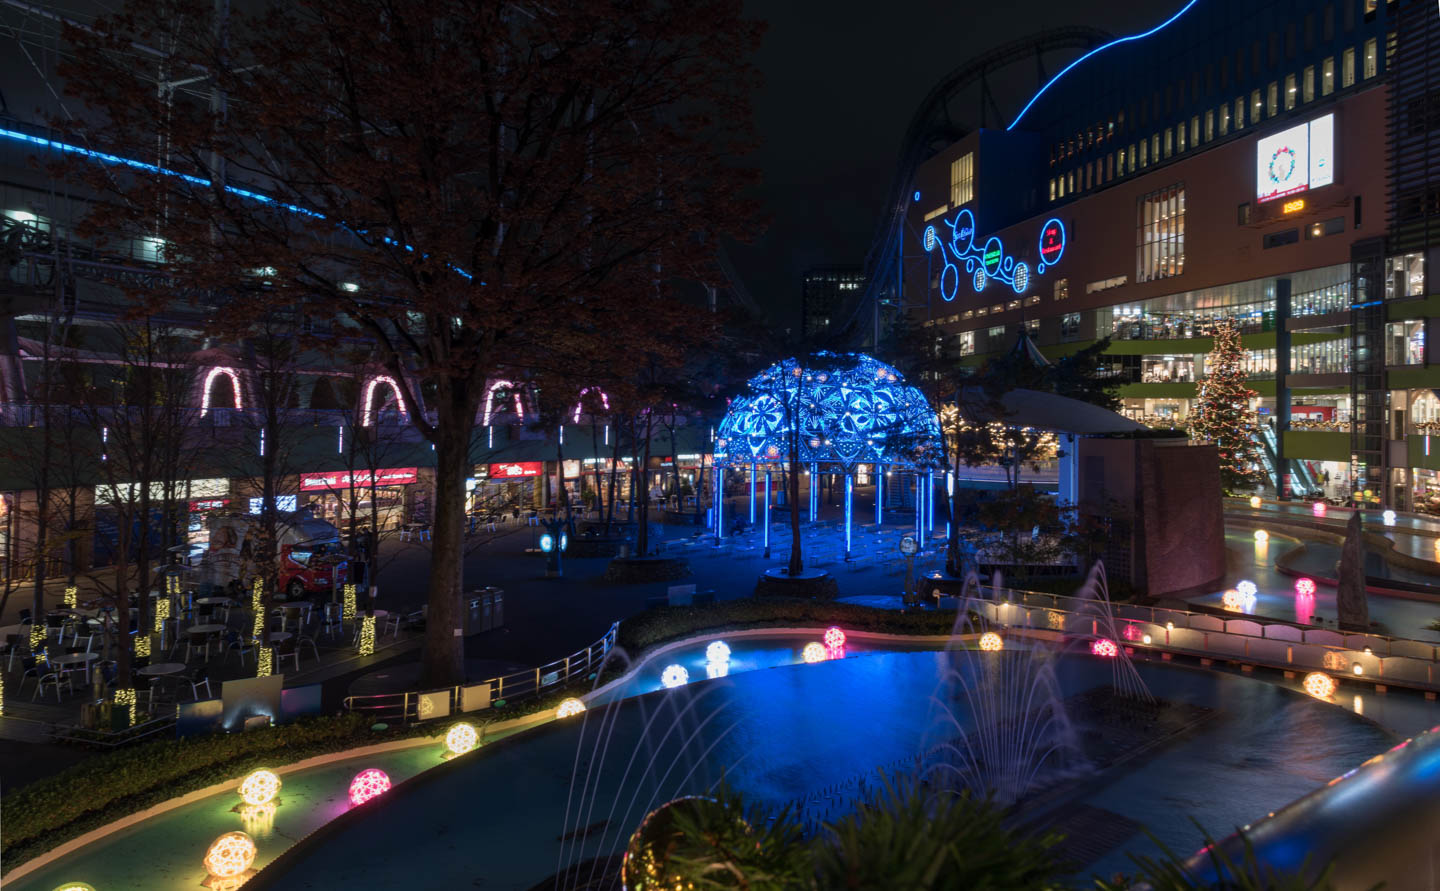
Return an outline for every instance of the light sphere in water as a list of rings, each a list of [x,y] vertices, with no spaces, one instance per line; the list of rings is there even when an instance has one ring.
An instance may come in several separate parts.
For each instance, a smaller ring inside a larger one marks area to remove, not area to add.
[[[825,632],[823,640],[826,647],[832,649],[844,646],[847,640],[845,632],[837,626],[832,626]]]
[[[1243,597],[1239,591],[1235,589],[1228,589],[1222,593],[1222,604],[1225,609],[1233,611],[1239,611],[1242,607],[1243,601]]]
[[[96,891],[95,887],[83,882],[68,882],[54,888],[54,891]]]
[[[448,751],[453,754],[458,755],[466,753],[476,748],[479,739],[477,730],[473,725],[466,722],[461,722],[452,726],[446,734],[445,744]]]
[[[273,801],[278,794],[282,784],[280,778],[273,772],[267,769],[257,769],[249,774],[243,781],[238,791],[243,801],[250,805],[263,805]]]
[[[723,866],[729,859],[723,851],[705,845],[710,833],[704,831],[690,837],[677,826],[676,813],[684,813],[691,822],[702,827],[722,826],[725,821],[732,820],[742,832],[749,831],[743,820],[729,813],[723,805],[712,799],[697,796],[677,799],[661,806],[646,816],[629,840],[621,863],[621,884],[623,891],[670,891],[695,887],[685,876],[694,872],[718,877],[724,874]],[[683,874],[679,868],[672,868],[670,860],[678,854],[687,860]]]
[[[1114,641],[1102,638],[1093,641],[1091,645],[1091,651],[1094,655],[1107,658],[1114,658],[1118,656],[1118,647]]]
[[[1382,520],[1385,525],[1395,525],[1396,519],[1396,511],[1387,509],[1382,514]]]
[[[672,664],[662,671],[661,682],[665,688],[672,689],[685,685],[688,681],[689,676],[687,669],[680,665],[676,664]]]
[[[1263,529],[1254,531],[1254,540],[1258,542],[1267,542],[1269,538],[1269,532]]]
[[[207,851],[203,864],[210,875],[219,878],[232,878],[243,874],[251,867],[257,853],[254,841],[245,832],[233,831],[221,836],[215,840]]]
[[[1316,583],[1311,579],[1307,577],[1301,577],[1295,583],[1295,590],[1298,595],[1313,595],[1316,591]]]
[[[1249,504],[1251,508],[1257,509],[1261,507],[1262,503],[1260,496],[1256,495],[1252,495],[1249,499]]]
[[[1313,504],[1312,512],[1315,517],[1324,518],[1327,512],[1326,502],[1318,501]]]
[[[577,698],[572,697],[563,700],[557,708],[556,713],[556,717],[561,719],[573,716],[585,712],[587,707],[583,701]]]
[[[1321,672],[1311,672],[1304,677],[1303,686],[1306,692],[1313,697],[1321,699],[1328,699],[1333,695],[1336,686],[1334,680],[1329,676]]]
[[[714,641],[707,646],[706,653],[706,658],[707,662],[723,662],[728,661],[731,655],[731,648],[723,641]]]
[[[817,642],[811,642],[806,644],[802,651],[802,658],[807,663],[817,663],[825,660],[827,655],[825,647],[821,644]]]
[[[1253,581],[1247,580],[1242,580],[1236,584],[1236,589],[1244,598],[1253,598],[1258,592],[1258,587]]]
[[[358,773],[353,779],[349,787],[349,797],[353,805],[361,805],[387,792],[391,787],[391,781],[385,772],[376,768],[369,768]]]
[[[978,646],[980,650],[988,652],[997,652],[1002,650],[1004,645],[1002,637],[997,632],[986,632],[979,637]]]

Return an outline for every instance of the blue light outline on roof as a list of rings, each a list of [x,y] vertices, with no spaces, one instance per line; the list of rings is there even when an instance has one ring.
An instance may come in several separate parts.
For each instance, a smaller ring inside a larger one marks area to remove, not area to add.
[[[149,173],[166,175],[202,188],[212,188],[212,181],[145,162],[4,128],[0,128],[0,137],[6,138],[66,153],[77,154],[104,163],[125,166]],[[264,204],[272,204],[297,214],[323,220],[327,218],[324,214],[250,190],[225,184],[224,190],[229,193]],[[467,280],[473,280],[474,276],[463,269],[448,263],[450,269]],[[387,236],[383,239],[386,244],[403,247],[407,252],[414,252],[414,247],[407,244],[403,245]]]
[[[1070,63],[1053,77],[1033,95],[1029,101],[1006,128],[1007,131],[1014,129],[1032,106],[1053,84],[1078,65],[1093,56],[1115,45],[1135,41],[1151,36],[1174,22],[1192,7],[1200,0],[1188,0],[1185,5],[1165,21],[1145,32],[1119,38],[1089,51]]]

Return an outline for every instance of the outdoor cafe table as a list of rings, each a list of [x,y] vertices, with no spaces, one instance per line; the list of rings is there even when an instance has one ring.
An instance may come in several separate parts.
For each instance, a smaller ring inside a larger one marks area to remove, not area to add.
[[[91,652],[64,654],[49,656],[49,662],[57,668],[68,669],[87,664],[99,658],[99,654]]]
[[[137,672],[139,675],[152,677],[169,676],[183,674],[187,667],[184,663],[156,663],[139,669]]]
[[[199,605],[210,606],[231,606],[234,602],[231,598],[222,596],[210,596],[195,599],[195,603]]]
[[[212,624],[206,624],[194,625],[184,629],[184,633],[203,634],[212,634],[224,632],[227,628],[226,624],[214,623]]]

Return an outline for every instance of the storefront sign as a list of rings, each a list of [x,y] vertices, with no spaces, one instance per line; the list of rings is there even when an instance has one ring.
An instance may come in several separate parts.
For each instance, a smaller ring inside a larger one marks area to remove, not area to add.
[[[230,499],[208,499],[204,500],[195,500],[189,502],[189,512],[193,513],[223,509],[230,504]]]
[[[300,487],[302,491],[345,489],[356,487],[366,488],[372,486],[372,472],[367,469],[353,472],[342,471],[302,474]],[[404,467],[380,469],[373,474],[373,486],[397,486],[415,483],[418,478],[418,467]]]
[[[513,463],[490,463],[489,468],[489,476],[493,479],[509,479],[541,476],[544,472],[544,462],[515,462]]]

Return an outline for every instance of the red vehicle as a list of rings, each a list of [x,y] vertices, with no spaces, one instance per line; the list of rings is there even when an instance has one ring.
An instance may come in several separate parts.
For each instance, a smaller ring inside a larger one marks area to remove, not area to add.
[[[279,560],[277,588],[290,599],[299,599],[309,594],[330,592],[333,586],[343,585],[348,579],[348,560],[335,525],[302,512],[280,514],[279,535]],[[258,517],[251,515],[213,516],[209,522],[211,532],[208,548],[200,562],[201,580],[220,588],[239,578],[248,590],[256,570],[252,558],[250,541],[257,533]]]

